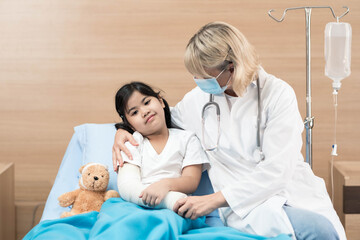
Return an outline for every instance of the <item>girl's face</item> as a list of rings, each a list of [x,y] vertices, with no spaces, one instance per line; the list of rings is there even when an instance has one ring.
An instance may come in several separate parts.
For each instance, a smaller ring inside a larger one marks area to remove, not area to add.
[[[127,108],[125,110],[125,115],[128,121],[134,130],[140,132],[143,136],[147,136],[158,133],[167,129],[165,118],[164,108],[165,106],[162,100],[155,97],[149,96],[144,95],[137,91],[134,91],[130,97],[127,104]]]

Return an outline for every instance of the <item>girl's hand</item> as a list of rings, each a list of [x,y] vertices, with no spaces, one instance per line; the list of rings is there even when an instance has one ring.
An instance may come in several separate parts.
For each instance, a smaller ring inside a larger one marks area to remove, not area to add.
[[[161,201],[165,198],[166,194],[170,191],[170,187],[168,181],[165,179],[159,181],[152,184],[145,189],[143,190],[139,196],[139,198],[142,198],[143,203],[151,207],[154,207],[161,203]]]
[[[218,192],[213,194],[201,196],[192,196],[178,200],[175,204],[173,210],[175,212],[179,215],[185,218],[189,218],[193,220],[197,219],[199,217],[204,216],[209,214],[216,209],[220,207],[224,207],[228,205],[226,201],[221,192]]]
[[[128,132],[127,131],[122,129],[118,129],[115,136],[114,143],[112,150],[112,154],[113,166],[114,171],[117,172],[119,166],[122,167],[123,165],[123,161],[121,156],[120,151],[123,151],[132,161],[132,156],[130,152],[125,145],[125,142],[129,141],[132,145],[137,146],[138,146],[138,144],[133,137],[133,135]]]

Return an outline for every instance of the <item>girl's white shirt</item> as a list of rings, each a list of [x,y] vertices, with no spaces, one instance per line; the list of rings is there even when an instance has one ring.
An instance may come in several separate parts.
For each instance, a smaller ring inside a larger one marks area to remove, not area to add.
[[[139,132],[134,132],[133,135],[139,145],[135,147],[128,142],[125,144],[133,156],[133,160],[130,160],[122,151],[121,154],[124,161],[139,166],[141,170],[141,180],[144,185],[151,184],[165,178],[177,178],[181,176],[182,170],[184,167],[192,165],[204,164],[202,169],[207,169],[209,166],[209,161],[201,146],[199,139],[195,135],[194,133],[174,128],[169,128],[169,136],[166,145],[160,154],[157,153],[148,139],[143,137]]]
[[[267,73],[261,67],[258,72],[261,92],[261,142],[265,158],[264,162],[259,160],[256,148],[258,100],[256,82],[251,83],[242,97],[228,99],[225,94],[215,95],[214,100],[220,107],[220,137],[218,150],[213,152],[206,152],[212,166],[208,173],[215,192],[221,191],[230,207],[220,208],[219,212],[224,224],[246,232],[268,236],[274,236],[280,233],[294,234],[290,221],[282,207],[285,203],[291,206],[309,210],[324,215],[332,222],[341,239],[346,239],[345,232],[329,198],[324,181],[320,178],[314,175],[309,165],[305,163],[301,152],[302,144],[302,132],[304,128],[303,122],[299,112],[295,94],[292,88],[285,82]],[[197,87],[188,93],[184,97],[171,111],[173,123],[182,128],[193,132],[202,140],[201,114],[203,107],[209,100],[209,94],[203,92]],[[215,116],[206,120],[206,141],[214,141],[217,129],[217,121]]]

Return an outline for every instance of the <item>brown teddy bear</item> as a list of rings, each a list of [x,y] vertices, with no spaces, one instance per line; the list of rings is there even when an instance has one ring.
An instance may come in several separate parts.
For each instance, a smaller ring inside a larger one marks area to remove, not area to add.
[[[70,212],[64,212],[61,214],[61,218],[75,215],[92,211],[100,211],[101,206],[107,199],[115,197],[119,197],[118,191],[112,190],[106,191],[109,181],[109,175],[108,168],[104,165],[97,163],[90,163],[81,167],[79,170],[82,175],[79,181],[80,188],[73,191],[62,194],[58,199],[59,201],[59,205],[63,207],[73,206]]]

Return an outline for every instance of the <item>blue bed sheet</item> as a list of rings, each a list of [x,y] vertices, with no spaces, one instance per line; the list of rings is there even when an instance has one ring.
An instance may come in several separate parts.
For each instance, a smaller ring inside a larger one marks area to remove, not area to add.
[[[58,218],[63,211],[70,211],[70,207],[64,208],[59,206],[57,198],[63,193],[71,191],[79,187],[78,183],[80,176],[78,169],[83,165],[89,162],[99,162],[106,165],[111,169],[112,163],[112,146],[116,130],[113,124],[85,124],[75,127],[75,132],[70,142],[58,172],[57,176],[46,203],[41,222],[36,226],[25,236],[24,240],[74,239],[78,240],[85,239],[125,239],[129,240],[134,239],[223,239],[266,239],[268,238],[242,233],[229,227],[224,227],[216,210],[205,217],[193,221],[179,216],[170,210],[164,209],[159,210],[143,208],[131,203],[126,202],[119,198],[110,199],[104,203],[100,212],[92,212],[62,219]],[[206,171],[204,172],[200,183],[195,195],[202,195],[214,193]],[[110,179],[108,189],[117,190],[116,181],[116,173],[110,170]],[[280,235],[274,240],[285,240],[292,239],[285,235]]]
[[[255,240],[269,239],[278,240],[290,240],[291,238],[286,235],[280,235],[273,238],[269,238],[243,233],[228,227],[209,227],[205,222],[205,217],[194,220],[184,219],[168,209],[157,210],[144,208],[125,201],[120,198],[112,198],[104,203],[100,212],[92,212],[61,219],[47,220],[41,222],[36,226],[25,236],[24,240],[38,240],[61,239],[77,240],[94,239],[98,240],[107,239],[117,240],[148,239],[164,240],[181,239],[191,239],[195,240],[199,239],[210,239]]]

